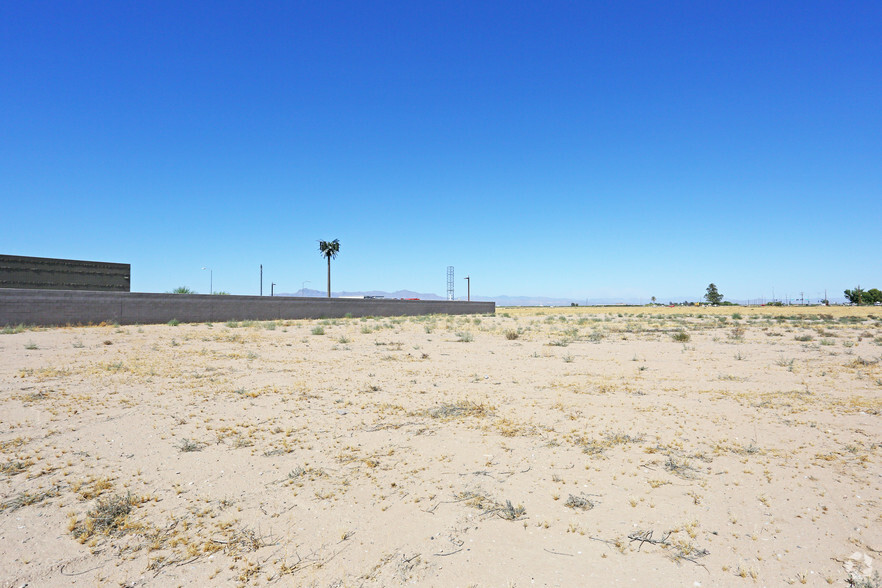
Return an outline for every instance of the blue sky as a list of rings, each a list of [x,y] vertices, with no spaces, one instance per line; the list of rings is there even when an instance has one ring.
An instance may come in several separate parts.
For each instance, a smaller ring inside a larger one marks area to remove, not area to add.
[[[455,265],[459,297],[470,274],[473,295],[523,295],[583,298],[700,299],[710,281],[729,299],[796,296],[840,298],[844,287],[882,287],[879,241],[882,200],[882,2],[43,2],[6,2],[0,9],[0,253],[131,263],[133,291],[167,291],[182,285],[207,293],[211,266],[216,290],[256,295],[263,263],[265,293],[324,287],[326,267],[316,241],[340,238],[342,251],[332,266],[333,290],[410,290],[446,294],[446,266]]]

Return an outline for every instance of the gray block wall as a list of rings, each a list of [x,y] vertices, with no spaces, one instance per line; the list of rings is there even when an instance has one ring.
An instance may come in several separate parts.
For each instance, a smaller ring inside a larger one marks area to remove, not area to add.
[[[7,255],[0,254],[0,288],[99,291],[130,292],[131,264]]]
[[[36,325],[97,324],[102,322],[125,324],[157,324],[176,319],[182,322],[223,322],[231,320],[263,320],[325,318],[373,316],[407,316],[433,314],[491,314],[495,312],[495,302],[484,302],[372,299],[363,300],[359,299],[208,295],[17,289],[0,288],[0,326],[21,324]]]

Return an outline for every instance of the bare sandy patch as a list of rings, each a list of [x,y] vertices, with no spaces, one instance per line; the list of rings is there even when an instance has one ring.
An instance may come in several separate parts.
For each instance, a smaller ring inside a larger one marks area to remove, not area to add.
[[[0,581],[4,585],[113,584],[482,585],[839,585],[862,580],[872,587],[882,544],[882,320],[870,309],[502,309],[495,315],[12,330],[0,336]]]

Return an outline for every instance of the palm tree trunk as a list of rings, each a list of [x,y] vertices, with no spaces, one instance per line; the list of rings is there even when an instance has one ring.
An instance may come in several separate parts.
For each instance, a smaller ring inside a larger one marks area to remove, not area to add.
[[[329,255],[327,259],[328,263],[328,298],[332,297],[331,296],[331,259]]]

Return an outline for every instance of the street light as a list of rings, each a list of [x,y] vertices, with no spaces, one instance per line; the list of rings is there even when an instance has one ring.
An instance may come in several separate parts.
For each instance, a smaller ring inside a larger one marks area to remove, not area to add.
[[[213,271],[211,268],[203,267],[200,269],[204,270],[208,270],[210,273],[210,289],[209,294],[213,294]]]
[[[301,297],[305,296],[304,295],[305,285],[307,283],[311,283],[311,282],[307,280],[302,283],[301,292]]]

